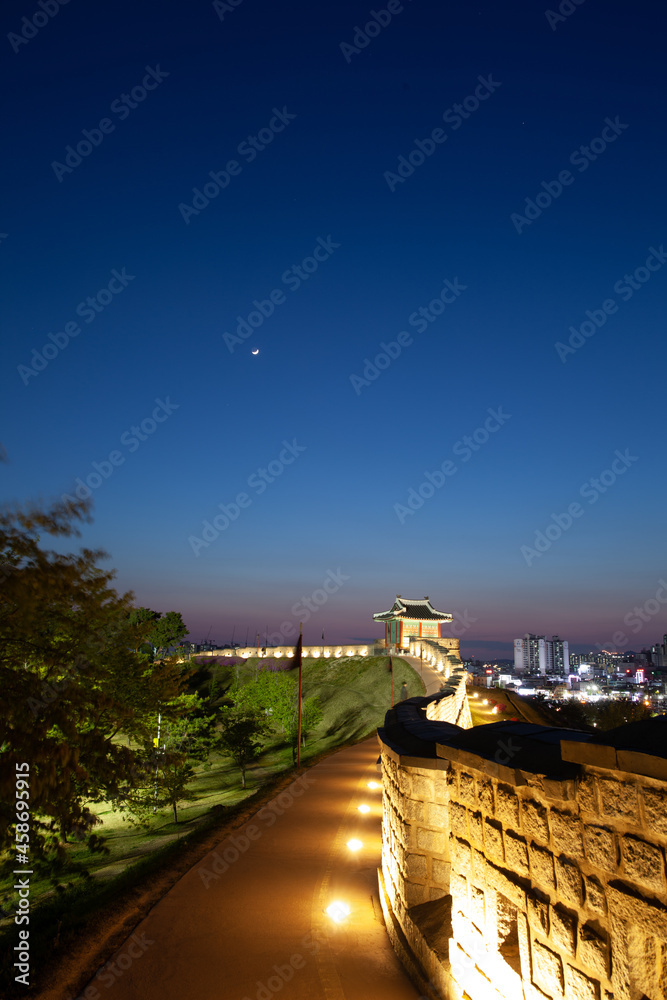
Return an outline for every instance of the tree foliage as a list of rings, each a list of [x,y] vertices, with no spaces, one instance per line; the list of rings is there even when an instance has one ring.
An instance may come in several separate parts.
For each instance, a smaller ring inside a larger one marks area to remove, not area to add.
[[[187,710],[182,693],[184,680],[182,667],[173,659],[151,664],[137,655],[131,617],[133,594],[119,595],[111,585],[114,573],[97,565],[107,554],[82,547],[78,554],[64,554],[41,547],[42,535],[64,538],[80,535],[79,524],[91,520],[88,501],[57,502],[46,508],[35,505],[7,507],[0,512],[0,561],[4,578],[0,594],[0,687],[4,700],[0,729],[0,851],[9,849],[14,841],[15,764],[29,764],[31,829],[30,838],[31,859],[54,871],[64,862],[64,841],[73,833],[94,849],[102,846],[93,831],[97,821],[89,803],[119,798],[123,790],[135,784],[141,769],[140,753],[119,742],[120,735],[144,745],[153,737],[152,722],[159,708],[165,718],[177,718]]]
[[[129,616],[129,623],[133,626],[136,644],[134,648],[138,651],[144,651],[152,658],[154,654],[160,655],[166,653],[169,647],[188,634],[188,630],[183,621],[180,612],[170,611],[164,614],[145,607],[139,607],[133,609]]]
[[[220,729],[217,739],[217,747],[221,753],[230,756],[241,770],[242,788],[246,789],[246,769],[261,754],[264,743],[271,730],[271,726],[264,711],[241,705],[223,708],[220,717]]]

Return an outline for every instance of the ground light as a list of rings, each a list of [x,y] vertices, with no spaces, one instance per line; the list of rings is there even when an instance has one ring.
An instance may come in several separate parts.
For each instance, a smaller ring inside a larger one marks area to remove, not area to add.
[[[370,812],[370,808],[371,807],[366,804],[362,804],[358,806],[358,811],[365,814],[366,813]]]
[[[349,840],[346,845],[348,849],[354,852],[358,851],[362,848],[363,844],[360,840],[354,838]]]
[[[337,923],[341,923],[351,912],[349,906],[341,901],[335,901],[327,907],[325,912]]]

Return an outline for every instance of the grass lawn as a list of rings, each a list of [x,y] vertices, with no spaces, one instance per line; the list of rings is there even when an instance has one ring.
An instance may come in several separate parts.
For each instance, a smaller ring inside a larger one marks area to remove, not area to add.
[[[196,778],[189,786],[197,798],[181,804],[178,810],[178,823],[174,823],[171,808],[159,810],[147,829],[133,825],[108,803],[93,804],[92,809],[102,822],[95,830],[105,838],[109,854],[90,853],[85,846],[74,843],[67,845],[72,860],[82,864],[95,883],[110,882],[124,875],[132,866],[203,826],[214,806],[220,818],[230,809],[254,795],[272,778],[292,767],[292,750],[277,737],[247,773],[247,788],[242,790],[239,771],[229,758],[213,755],[210,769],[197,768]],[[318,696],[324,718],[302,748],[302,762],[369,735],[383,723],[385,713],[390,706],[390,680],[387,657],[348,657],[303,661],[303,692],[305,697]],[[403,660],[394,657],[394,693],[396,698],[405,679],[411,697],[423,693],[420,678]],[[217,697],[225,697],[236,677],[236,667],[214,664],[202,686],[213,685]],[[31,907],[56,894],[51,882],[33,877],[31,883]],[[0,882],[0,902],[6,915],[16,905],[12,888],[14,879],[10,876]],[[238,667],[240,681],[249,683],[258,664],[255,658]],[[65,889],[82,888],[84,875],[68,876],[62,884]],[[11,923],[12,917],[3,916],[1,927]]]

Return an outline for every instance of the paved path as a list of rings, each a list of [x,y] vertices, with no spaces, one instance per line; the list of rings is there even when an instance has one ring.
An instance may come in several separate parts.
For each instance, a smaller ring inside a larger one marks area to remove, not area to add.
[[[378,901],[377,870],[380,863],[381,788],[370,790],[366,783],[379,778],[375,765],[379,752],[375,736],[360,744],[335,753],[307,771],[184,876],[154,908],[91,983],[97,992],[84,993],[87,1000],[271,1000],[277,995],[290,1000],[417,1000],[419,993],[407,978],[389,943]],[[346,901],[352,912],[342,924],[335,924],[323,911],[335,899]],[[353,855],[345,845],[352,836],[364,841],[362,850]],[[371,810],[364,816],[356,808],[366,802]]]
[[[426,694],[429,695],[437,693],[443,685],[447,684],[444,673],[439,672],[436,668],[425,661],[421,662],[420,657],[411,656],[403,654],[397,654],[397,656],[404,660],[419,674],[421,669],[423,673],[423,679],[426,689]]]

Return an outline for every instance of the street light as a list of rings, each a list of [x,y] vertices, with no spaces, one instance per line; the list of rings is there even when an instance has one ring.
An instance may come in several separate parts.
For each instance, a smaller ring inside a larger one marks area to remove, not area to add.
[[[327,907],[325,912],[337,923],[339,923],[352,912],[351,911],[348,905],[341,901],[335,901]]]

